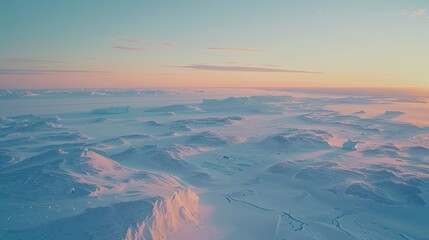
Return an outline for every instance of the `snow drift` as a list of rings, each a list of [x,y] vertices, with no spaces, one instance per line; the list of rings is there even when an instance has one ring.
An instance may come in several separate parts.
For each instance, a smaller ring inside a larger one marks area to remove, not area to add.
[[[330,149],[331,147],[329,141],[332,137],[332,135],[324,131],[318,130],[289,129],[288,128],[285,132],[272,136],[267,137],[260,143],[264,146],[281,151],[296,151],[300,150],[309,151],[314,151],[326,149]]]
[[[199,196],[190,189],[187,190],[176,192],[173,196],[158,200],[154,202],[152,212],[145,220],[140,223],[138,223],[134,226],[129,227],[123,239],[126,240],[162,240],[167,239],[168,236],[179,228],[183,224],[198,224],[198,219],[197,215],[199,207]]]

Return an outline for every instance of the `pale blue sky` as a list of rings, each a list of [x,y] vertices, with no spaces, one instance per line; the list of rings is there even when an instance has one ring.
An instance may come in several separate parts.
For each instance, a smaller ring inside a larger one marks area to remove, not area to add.
[[[429,87],[429,10],[429,0],[331,1],[279,1],[234,0],[154,1],[60,0],[56,1],[40,0],[14,0],[1,2],[0,11],[0,87],[119,87],[190,86],[239,86],[248,83],[252,86],[352,86],[361,81],[363,86],[412,87]],[[289,71],[302,71],[315,73],[290,73]]]

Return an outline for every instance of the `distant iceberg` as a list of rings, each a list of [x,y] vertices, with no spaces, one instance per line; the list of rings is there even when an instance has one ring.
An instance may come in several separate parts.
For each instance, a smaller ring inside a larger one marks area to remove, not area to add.
[[[357,148],[359,144],[359,142],[357,142],[351,141],[349,138],[349,140],[344,143],[343,142],[342,149],[345,150],[349,151],[353,151],[357,150]]]
[[[92,113],[97,114],[121,114],[128,113],[130,107],[126,106],[121,106],[123,107],[114,107],[104,108],[96,109],[92,110]]]

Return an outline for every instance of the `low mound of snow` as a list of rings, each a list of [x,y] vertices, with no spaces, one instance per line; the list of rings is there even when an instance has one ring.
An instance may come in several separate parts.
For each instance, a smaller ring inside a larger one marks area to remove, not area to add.
[[[145,134],[131,134],[129,135],[125,135],[118,137],[107,139],[101,142],[103,144],[109,144],[122,146],[123,145],[128,145],[129,143],[129,141],[135,141],[144,140],[152,138],[152,136]]]
[[[15,161],[15,158],[10,155],[6,153],[0,152],[0,168],[6,166],[7,164],[12,163]]]
[[[157,127],[162,126],[162,124],[157,121],[156,121],[150,120],[152,121],[148,121],[144,123],[148,125],[148,126]]]
[[[204,126],[211,125],[221,126],[232,125],[238,123],[238,122],[243,120],[243,118],[238,116],[233,116],[229,117],[214,117],[198,119],[188,119],[175,121],[176,124],[180,124],[180,125],[184,124],[189,125],[187,124]]]
[[[401,149],[400,149],[393,144],[384,144],[386,145],[377,146],[376,148],[372,148],[364,150],[363,153],[364,156],[378,156],[397,157],[401,157],[405,156],[401,153]]]
[[[205,187],[208,185],[206,184],[211,184],[214,180],[212,176],[209,174],[205,172],[197,172],[190,174],[186,177],[185,176],[186,181],[190,183],[195,186],[200,186]]]
[[[417,158],[425,160],[425,159],[429,160],[429,148],[428,148],[421,146],[413,146],[415,147],[410,147],[406,148],[407,153],[414,158]]]
[[[167,112],[163,115],[168,116],[176,116],[175,112]]]
[[[137,140],[150,138],[153,136],[146,134],[130,134],[128,135],[124,135],[120,137],[127,140]]]
[[[172,106],[167,106],[163,107],[153,108],[145,111],[148,112],[160,112],[166,114],[173,113],[174,116],[176,114],[174,113],[183,112],[201,112],[201,108],[200,110],[198,107],[186,105],[170,105]]]
[[[350,170],[346,170],[338,168],[336,164],[330,165],[332,164],[323,164],[318,166],[309,166],[302,169],[298,171],[294,178],[303,181],[324,182],[346,180],[350,178],[361,176],[361,174]]]
[[[66,153],[60,150],[54,150],[23,160],[18,163],[6,168],[0,169],[0,182],[3,182],[0,188],[0,198],[7,202],[12,201],[16,202],[27,201],[41,201],[51,199],[60,199],[75,198],[83,196],[88,196],[91,192],[96,190],[96,186],[88,183],[80,182],[78,179],[71,175],[69,171],[64,169],[63,165],[67,160]],[[72,194],[71,189],[74,189]]]
[[[300,166],[295,162],[293,161],[284,161],[271,166],[268,170],[268,172],[275,174],[284,175],[288,175],[290,176],[294,174],[298,171]]]
[[[281,134],[279,134],[265,138],[261,143],[265,146],[276,150],[283,151],[303,150],[308,151],[314,151],[326,149],[330,149],[331,147],[328,141],[332,138],[332,135],[324,131],[318,130],[289,129]]]
[[[373,185],[378,188],[380,192],[383,192],[387,194],[391,197],[400,202],[410,204],[412,205],[423,206],[427,203],[425,201],[422,197],[418,196],[423,192],[418,187],[410,185],[411,184],[405,183],[401,183],[388,180],[390,181],[385,181],[374,183]]]
[[[351,114],[353,115],[358,115],[367,113],[363,110],[358,111]]]
[[[93,151],[86,149],[84,149],[81,153],[79,158],[72,163],[68,162],[65,163],[68,167],[69,170],[73,169],[73,172],[79,173],[83,173],[87,175],[112,176],[113,177],[120,178],[125,175],[130,174],[130,170],[121,166],[118,162],[103,156]]]
[[[116,145],[121,146],[130,144],[123,138],[121,137],[115,137],[117,138],[113,138],[105,140],[100,143],[104,144],[111,145]]]
[[[258,102],[268,103],[281,102],[290,102],[294,101],[294,98],[289,96],[274,96],[266,95],[264,96],[252,96],[251,99]]]
[[[41,147],[37,147],[33,149],[33,152],[42,153],[50,151],[53,151],[61,149],[79,149],[96,147],[97,144],[96,143],[88,142],[90,143],[80,142],[65,142],[65,143],[42,145]]]
[[[45,131],[59,129],[63,126],[59,123],[60,119],[56,117],[49,118],[45,118],[37,117],[33,115],[21,115],[17,116],[8,118],[2,118],[0,121],[2,126],[0,129],[0,137],[7,136],[11,134],[26,133],[32,133],[36,131]]]
[[[53,122],[49,121],[42,120],[29,125],[26,125],[16,131],[19,132],[26,132],[42,130],[50,130],[54,129],[61,128],[61,125]]]
[[[97,114],[124,114],[129,112],[129,108],[131,108],[127,106],[124,106],[120,107],[114,107],[104,108],[96,109],[92,110],[92,113]]]
[[[38,140],[45,141],[80,141],[89,140],[90,138],[84,134],[71,132],[60,132],[58,133],[50,133],[41,135],[37,137]]]
[[[158,200],[153,205],[153,209],[150,215],[142,222],[135,225],[131,225],[123,238],[125,240],[150,240],[155,239],[162,240],[167,239],[168,236],[176,231],[182,224],[197,224],[198,222],[197,214],[199,209],[199,196],[190,189],[183,191],[178,191],[173,196]]]
[[[5,147],[14,147],[18,146],[31,145],[39,143],[39,141],[37,141],[35,137],[29,136],[31,137],[26,137],[12,138],[7,140],[1,141],[0,142],[0,146]]]
[[[205,111],[214,112],[218,111],[227,112],[243,112],[259,114],[279,114],[283,112],[283,108],[259,101],[256,101],[250,97],[230,97],[225,99],[220,100],[216,99],[204,99],[201,105],[201,109]]]
[[[239,143],[244,141],[245,139],[238,137],[234,136],[230,136],[215,132],[211,131],[206,131],[193,135],[187,137],[186,142],[187,144],[191,144],[196,146],[207,147],[216,147],[235,144]]]
[[[379,119],[383,119],[387,120],[389,119],[393,119],[402,115],[406,113],[399,111],[385,111],[384,113],[378,116],[377,116],[373,118]]]
[[[317,124],[322,124],[331,125],[336,127],[340,126],[350,128],[361,131],[374,132],[380,132],[384,130],[379,125],[375,123],[379,121],[363,120],[357,116],[353,115],[342,115],[338,112],[322,110],[322,111],[315,110],[310,113],[308,113],[298,116],[299,119],[304,121],[308,123]]]
[[[391,205],[395,205],[398,203],[394,201],[377,193],[374,191],[374,187],[366,183],[360,182],[356,182],[358,183],[354,183],[347,187],[345,191],[346,194],[357,197],[363,199],[373,200],[374,201],[382,204]]]
[[[174,130],[179,131],[188,132],[192,131],[192,128],[186,125],[180,124],[176,124],[171,127]]]
[[[152,145],[147,145],[140,147],[133,147],[112,156],[111,157],[121,163],[135,168],[154,169],[175,172],[188,172],[192,169],[195,169],[195,166],[189,163],[182,159],[183,156],[195,154],[197,151],[191,147],[175,144],[166,146]]]
[[[399,170],[392,171],[392,170],[381,168],[383,169],[364,168],[359,170],[368,177],[367,178],[372,181],[387,180],[394,179],[398,178],[397,174],[394,172],[398,172]]]
[[[96,119],[92,119],[88,122],[91,123],[95,124],[100,123],[106,123],[111,122],[106,118],[94,118]]]

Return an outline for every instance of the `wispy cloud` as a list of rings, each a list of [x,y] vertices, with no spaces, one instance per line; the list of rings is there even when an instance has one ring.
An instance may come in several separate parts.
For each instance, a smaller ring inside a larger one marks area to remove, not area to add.
[[[130,51],[144,51],[148,49],[140,47],[139,47],[123,46],[113,46],[113,48],[121,50]]]
[[[61,69],[57,70],[49,69],[0,69],[0,75],[30,75],[51,74],[60,74],[81,73],[88,73],[103,74],[110,73],[107,71],[87,70],[67,70]]]
[[[280,65],[274,64],[246,64],[234,61],[229,61],[225,63],[233,65],[251,66],[254,67],[256,66],[257,67],[280,67]]]
[[[424,15],[427,11],[428,10],[424,8],[420,8],[411,12],[411,16],[420,16]]]
[[[26,58],[7,58],[9,59],[0,60],[3,62],[15,64],[59,64],[68,63],[64,61],[50,60],[32,59]]]
[[[274,68],[258,67],[236,66],[225,66],[213,65],[209,65],[195,64],[197,65],[176,66],[172,66],[174,67],[192,69],[200,70],[213,71],[223,71],[244,72],[259,72],[280,73],[300,73],[313,74],[322,73],[320,72],[313,71],[297,70],[284,69]]]
[[[160,48],[170,48],[174,46],[174,44],[172,43],[164,43],[157,46]]]
[[[234,48],[218,47],[210,47],[205,49],[208,49],[206,50],[219,51],[238,51],[251,52],[255,52],[266,51],[262,49],[246,48]]]
[[[111,43],[113,48],[126,51],[132,51],[136,52],[149,51],[156,49],[162,48],[164,49],[173,47],[175,45],[172,43],[167,43],[169,42],[162,43],[158,43],[151,41],[143,39],[137,38],[135,38],[131,35],[124,35],[122,36],[117,36],[109,38],[109,40]]]

